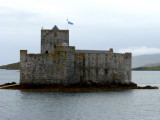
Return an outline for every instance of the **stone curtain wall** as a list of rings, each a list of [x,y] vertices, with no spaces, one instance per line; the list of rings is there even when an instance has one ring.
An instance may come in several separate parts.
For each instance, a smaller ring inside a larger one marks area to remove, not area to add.
[[[79,50],[75,51],[75,47],[70,47],[58,46],[56,47],[55,48],[55,52],[50,54],[27,54],[27,50],[21,50],[21,79],[20,83],[23,84],[33,84],[37,85],[44,84],[50,85],[48,84],[55,85],[107,85],[115,83],[130,83],[131,81],[131,54],[129,53],[123,54],[119,54],[113,53],[113,51],[81,51]]]
[[[49,85],[49,84],[56,85],[67,85],[72,83],[73,82],[74,72],[74,62],[75,48],[73,47],[66,47],[60,46],[55,48],[55,53],[49,54],[27,54],[27,51],[25,50],[21,50],[20,53],[20,57],[21,71],[20,75],[21,81],[20,79],[20,84],[26,84],[31,85],[29,84],[39,85],[43,84],[42,85],[46,84]]]
[[[131,55],[130,53],[122,54],[118,54],[114,53],[111,51],[106,52],[100,51],[90,51],[90,54],[89,52],[81,51],[77,50],[79,51],[76,51],[76,65],[75,63],[76,69],[76,75],[78,80],[79,78],[82,84],[91,85],[107,85],[115,83],[130,83],[131,81]]]

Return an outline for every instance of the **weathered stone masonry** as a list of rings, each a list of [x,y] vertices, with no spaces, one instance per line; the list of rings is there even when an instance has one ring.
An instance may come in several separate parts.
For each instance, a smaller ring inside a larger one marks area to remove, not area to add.
[[[41,30],[41,54],[28,54],[26,50],[20,50],[20,59],[21,69],[20,80],[20,84],[25,85],[108,85],[117,83],[126,84],[131,84],[131,53],[120,54],[118,53],[113,53],[113,48],[108,51],[85,50],[75,50],[75,46],[69,46],[69,30],[59,30],[56,26],[51,30]]]

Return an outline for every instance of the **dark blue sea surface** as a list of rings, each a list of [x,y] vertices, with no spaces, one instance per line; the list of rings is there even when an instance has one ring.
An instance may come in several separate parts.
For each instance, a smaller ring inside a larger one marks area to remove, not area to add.
[[[100,92],[37,92],[14,90],[0,90],[0,120],[160,120],[160,89],[154,90],[150,90],[144,89],[146,90],[120,90]],[[133,81],[141,85],[155,85],[160,86],[160,72],[143,72],[133,71],[132,76]],[[0,79],[1,83],[10,82],[14,81],[19,82],[19,71],[7,70],[0,70]]]

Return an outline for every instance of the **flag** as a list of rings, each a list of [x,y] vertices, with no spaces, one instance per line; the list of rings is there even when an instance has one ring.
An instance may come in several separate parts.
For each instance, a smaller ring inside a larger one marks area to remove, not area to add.
[[[67,20],[68,24],[73,25],[73,23],[69,21],[68,22],[68,18]]]

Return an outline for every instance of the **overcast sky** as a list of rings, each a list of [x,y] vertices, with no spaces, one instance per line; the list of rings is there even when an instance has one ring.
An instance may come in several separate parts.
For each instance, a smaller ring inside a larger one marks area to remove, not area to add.
[[[51,29],[55,24],[61,29],[67,29],[67,18],[75,24],[69,26],[70,34],[70,46],[76,46],[77,49],[93,49],[108,50],[109,48],[113,48],[115,52],[133,52],[133,55],[160,53],[160,0],[78,0],[13,0],[0,0],[0,65],[2,65],[20,61],[19,60],[19,49],[27,49],[29,53],[40,53],[40,31],[42,27],[47,29]]]

